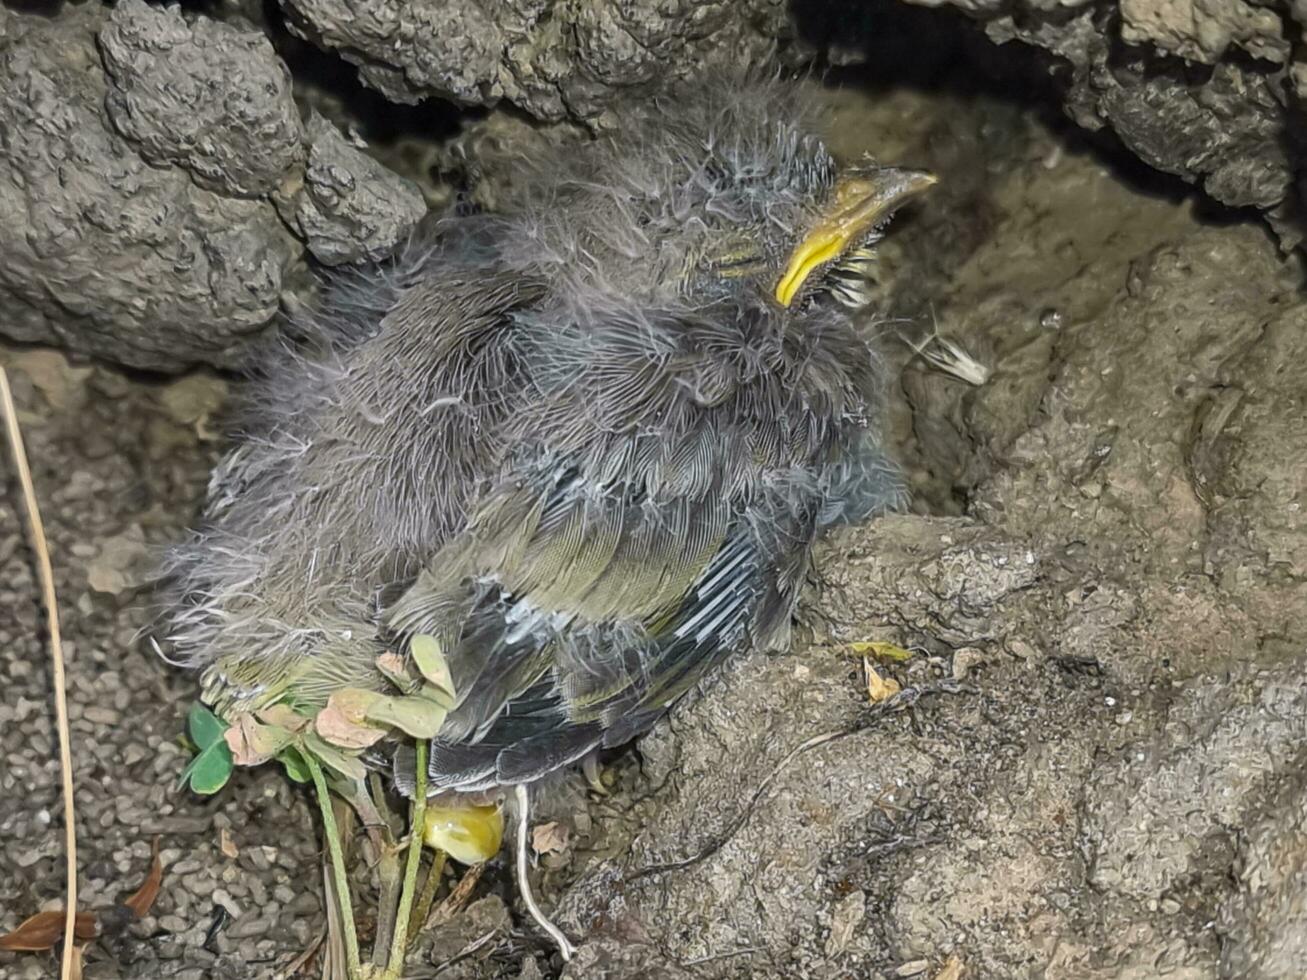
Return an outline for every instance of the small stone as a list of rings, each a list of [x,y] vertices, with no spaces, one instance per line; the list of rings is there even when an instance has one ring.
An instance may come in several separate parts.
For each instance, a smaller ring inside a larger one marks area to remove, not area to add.
[[[212,893],[212,898],[215,904],[222,906],[234,918],[239,918],[243,914],[240,906],[228,892],[222,889],[214,889]]]
[[[953,680],[961,680],[973,669],[983,663],[986,658],[983,652],[975,647],[964,647],[956,651],[953,656],[952,669]]]
[[[110,726],[117,726],[121,720],[121,715],[113,709],[96,705],[88,707],[84,710],[83,717],[96,724]]]
[[[318,896],[310,892],[304,892],[297,896],[292,892],[293,900],[282,902],[287,906],[287,910],[294,914],[304,915],[317,913],[320,909]],[[274,891],[274,896],[280,900],[280,887]]]
[[[179,916],[175,915],[166,915],[159,918],[159,927],[164,930],[176,934],[186,932],[189,928],[189,924]]]
[[[1005,645],[1008,652],[1017,657],[1023,660],[1029,661],[1033,660],[1037,657],[1037,653],[1033,646],[1024,640],[1017,638],[1012,638],[1007,641]]]
[[[32,849],[20,849],[17,854],[13,855],[12,859],[17,866],[21,868],[28,868],[47,857],[40,848],[34,848]]]
[[[266,935],[274,929],[275,919],[270,916],[259,916],[257,917],[245,917],[233,923],[227,930],[228,937],[236,940],[258,938]]]

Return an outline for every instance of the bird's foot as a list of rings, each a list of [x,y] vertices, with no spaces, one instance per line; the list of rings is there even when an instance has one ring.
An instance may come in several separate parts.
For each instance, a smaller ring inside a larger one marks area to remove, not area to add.
[[[603,780],[604,770],[600,762],[597,751],[589,754],[582,760],[582,772],[591,790],[600,796],[608,797],[609,791]]]

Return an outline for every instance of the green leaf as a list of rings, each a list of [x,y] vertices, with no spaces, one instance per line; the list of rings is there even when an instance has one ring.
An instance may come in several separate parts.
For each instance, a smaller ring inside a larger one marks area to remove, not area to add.
[[[230,749],[221,738],[201,751],[190,763],[182,773],[182,784],[189,782],[191,790],[200,795],[211,795],[222,789],[230,777],[233,767],[233,761]]]
[[[332,746],[316,734],[311,732],[305,734],[302,751],[309,753],[333,770],[351,779],[363,779],[366,774],[366,769],[357,757],[351,756]]]
[[[293,746],[289,746],[280,753],[277,757],[285,769],[288,775],[295,783],[308,783],[311,779],[311,774],[308,765],[300,751]]]
[[[187,717],[187,729],[191,738],[201,753],[217,742],[223,742],[224,733],[229,725],[208,709],[203,703],[198,701],[192,704]]]
[[[380,698],[368,707],[366,714],[367,720],[396,727],[415,738],[428,739],[435,737],[443,725],[447,712],[440,704],[421,696],[389,697]]]
[[[446,714],[454,709],[456,701],[453,695],[448,691],[427,682],[417,689],[414,695],[432,703]]]
[[[456,694],[451,672],[439,642],[435,637],[425,634],[415,634],[410,641],[410,653],[421,674],[433,685],[447,692],[451,698]]]

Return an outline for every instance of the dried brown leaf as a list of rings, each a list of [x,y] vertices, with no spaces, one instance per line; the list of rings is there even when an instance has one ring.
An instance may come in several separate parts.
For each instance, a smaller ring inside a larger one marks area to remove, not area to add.
[[[532,832],[532,846],[535,852],[540,855],[565,852],[568,847],[570,840],[570,829],[557,821],[547,823],[535,826]]]
[[[131,910],[138,919],[143,918],[148,914],[160,890],[163,870],[160,855],[160,840],[157,835],[152,842],[152,864],[146,878],[138,889],[120,904]]]
[[[294,711],[290,706],[282,703],[277,703],[265,707],[255,712],[256,718],[265,724],[281,728],[293,733],[298,733],[309,726],[311,719]]]
[[[237,716],[223,734],[226,743],[232,754],[232,762],[239,766],[256,766],[267,762],[288,745],[293,737],[290,731],[273,725],[260,724],[251,714],[242,714]]]
[[[239,856],[239,848],[232,839],[229,832],[226,827],[221,827],[219,834],[219,846],[221,853],[232,860]]]
[[[864,668],[866,672],[868,697],[874,703],[884,701],[901,691],[901,685],[893,678],[881,676],[872,665],[869,659],[864,659]]]
[[[343,689],[332,694],[327,705],[315,717],[315,730],[321,738],[333,745],[348,749],[362,749],[370,747],[386,735],[385,729],[375,727],[364,723],[364,715],[368,706],[381,697],[370,692]]]
[[[0,949],[14,951],[40,951],[51,950],[63,937],[65,914],[63,908],[38,913],[25,920],[13,931],[0,937]],[[98,933],[97,917],[93,912],[78,912],[75,918],[74,936],[78,940],[84,942],[94,939]]]

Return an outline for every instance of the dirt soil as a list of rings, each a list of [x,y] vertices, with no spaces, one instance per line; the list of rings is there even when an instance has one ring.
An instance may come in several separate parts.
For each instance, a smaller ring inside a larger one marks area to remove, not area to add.
[[[916,493],[912,512],[831,535],[800,613],[802,641],[785,656],[741,655],[633,750],[609,760],[610,795],[587,793],[579,777],[552,790],[536,818],[567,831],[561,850],[540,858],[536,889],[582,950],[565,968],[521,913],[503,868],[492,868],[472,905],[426,940],[412,977],[927,978],[1079,980],[1307,977],[1307,578],[1307,314],[1300,267],[1285,261],[1261,225],[1236,222],[1085,149],[1024,111],[976,95],[866,91],[852,84],[828,92],[836,150],[936,168],[941,192],[905,221],[883,260],[889,317],[872,323],[891,363],[893,432]],[[115,927],[88,952],[87,979],[271,977],[320,935],[322,876],[308,799],[276,772],[243,772],[213,801],[179,793],[182,719],[196,686],[142,645],[152,554],[192,518],[220,444],[212,425],[230,384],[206,374],[162,384],[32,349],[7,353],[56,561],[68,650],[85,905],[107,908],[145,876],[152,836],[162,836],[165,882],[150,917]],[[45,650],[31,565],[12,493],[0,503],[0,930],[59,900],[62,890],[60,808]],[[902,340],[937,326],[993,371],[981,387],[932,371]],[[857,643],[877,639],[913,650],[910,661],[874,664],[904,691],[872,704]],[[50,977],[50,957],[0,953],[0,977]]]

